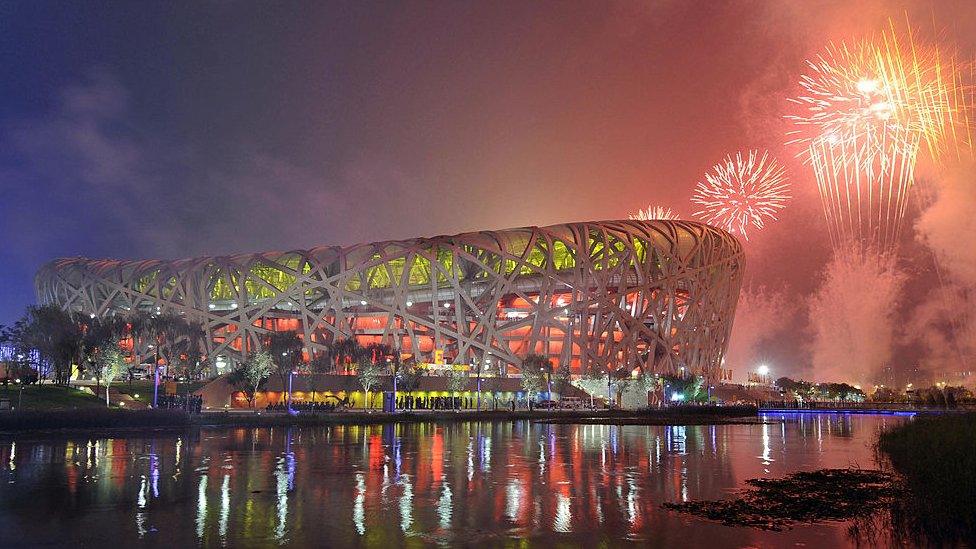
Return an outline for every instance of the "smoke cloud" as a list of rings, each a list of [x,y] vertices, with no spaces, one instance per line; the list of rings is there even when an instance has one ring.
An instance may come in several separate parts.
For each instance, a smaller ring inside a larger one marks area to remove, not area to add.
[[[797,311],[795,304],[787,299],[785,291],[771,290],[762,285],[755,289],[744,287],[740,294],[730,340],[729,350],[726,356],[726,368],[732,369],[736,377],[744,380],[746,372],[753,371],[759,363],[769,358],[762,350],[765,342],[773,341],[781,337],[792,323]]]
[[[866,387],[877,380],[881,370],[892,359],[897,315],[896,307],[906,276],[898,271],[892,259],[866,253],[842,252],[835,254],[824,270],[821,287],[809,298],[809,320],[812,331],[811,352],[814,380],[819,381],[852,381]]]
[[[936,195],[930,206],[921,214],[915,226],[916,236],[932,253],[936,269],[939,275],[929,292],[912,313],[909,342],[922,345],[925,352],[920,365],[937,381],[957,381],[961,375],[969,370],[976,355],[976,244],[976,218],[973,214],[976,201],[976,163],[970,160],[953,167],[942,178],[934,178],[938,186]]]

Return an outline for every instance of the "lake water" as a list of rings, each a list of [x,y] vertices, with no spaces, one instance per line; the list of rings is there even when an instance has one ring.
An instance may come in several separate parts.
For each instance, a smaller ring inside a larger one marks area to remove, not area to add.
[[[531,546],[614,546],[627,543],[671,547],[833,547],[849,545],[844,524],[805,525],[782,533],[728,527],[661,509],[663,502],[723,498],[750,478],[783,476],[795,471],[832,467],[874,467],[873,445],[877,432],[907,420],[901,415],[771,414],[769,425],[685,426],[594,426],[488,422],[299,428],[223,428],[111,438],[25,436],[0,440],[0,547],[157,545],[164,546],[390,546],[451,545],[506,546],[525,538]]]

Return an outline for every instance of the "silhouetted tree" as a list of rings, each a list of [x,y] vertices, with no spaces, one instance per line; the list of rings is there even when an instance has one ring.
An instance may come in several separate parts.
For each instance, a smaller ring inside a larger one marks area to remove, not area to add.
[[[274,369],[274,364],[269,353],[262,351],[253,355],[250,360],[244,362],[227,377],[226,381],[242,392],[248,402],[249,407],[253,408],[256,393],[271,374]]]
[[[454,397],[458,393],[464,392],[467,388],[470,380],[469,375],[467,370],[455,369],[448,370],[448,389]]]
[[[340,364],[357,364],[359,360],[363,355],[364,349],[355,338],[345,338],[334,341],[330,346],[331,355],[336,362],[336,370],[338,373]]]
[[[520,367],[521,380],[523,389],[526,391],[526,400],[527,402],[533,395],[541,390],[544,384],[544,376],[551,368],[551,364],[547,357],[537,354],[529,354],[523,360]]]
[[[365,394],[364,409],[371,404],[369,398],[371,389],[379,382],[380,377],[383,373],[385,368],[377,364],[375,364],[365,356],[360,359],[357,375],[359,382],[364,387]]]
[[[302,361],[303,342],[295,330],[271,332],[265,340],[265,346],[275,365],[275,372],[279,377],[282,388],[287,387],[286,383],[289,373],[295,370]]]
[[[112,382],[124,372],[126,363],[123,354],[116,348],[110,348],[100,353],[99,358],[99,363],[100,377],[104,379],[106,384],[105,391],[105,398],[106,406],[110,406],[110,400],[109,393]]]
[[[5,332],[5,338],[18,352],[30,360],[36,356],[37,360],[34,366],[43,378],[47,373],[45,366],[50,366],[55,383],[67,384],[70,378],[72,364],[81,362],[80,358],[83,353],[84,330],[71,314],[55,305],[30,306],[24,316]]]
[[[317,390],[319,376],[325,374],[331,374],[335,372],[335,364],[328,350],[317,353],[309,362],[309,369],[310,373],[309,380],[309,385],[312,392],[312,400],[314,403]]]

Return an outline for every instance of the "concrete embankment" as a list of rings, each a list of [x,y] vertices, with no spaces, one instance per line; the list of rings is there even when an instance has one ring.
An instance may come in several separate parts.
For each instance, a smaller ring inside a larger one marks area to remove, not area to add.
[[[511,421],[526,420],[555,423],[667,425],[720,424],[757,417],[757,408],[749,406],[719,407],[699,407],[688,406],[656,410],[563,410],[469,411],[407,411],[392,413],[377,411],[347,411],[327,413],[306,413],[290,414],[282,412],[252,411],[218,412],[191,414],[175,410],[144,410],[134,411],[103,409],[47,411],[43,412],[11,412],[0,414],[0,433],[13,434],[26,431],[74,431],[162,429],[180,429],[197,426],[204,427],[237,426],[241,427],[338,425],[481,421]]]

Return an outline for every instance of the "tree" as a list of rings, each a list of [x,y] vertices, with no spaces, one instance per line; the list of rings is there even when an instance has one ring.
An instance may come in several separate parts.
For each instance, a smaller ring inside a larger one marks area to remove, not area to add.
[[[681,375],[669,374],[661,377],[662,382],[667,386],[666,396],[672,398],[679,394],[678,401],[691,402],[702,401],[707,399],[707,391],[704,390],[704,377],[693,375]]]
[[[885,387],[879,387],[871,396],[871,400],[875,402],[899,402],[904,400],[902,396],[896,391],[891,388]]]
[[[652,374],[644,372],[641,372],[637,378],[633,379],[633,382],[643,396],[647,398],[647,393],[654,391],[657,387],[657,378]]]
[[[105,396],[106,406],[110,406],[110,401],[109,392],[111,383],[125,370],[126,364],[123,354],[116,348],[108,348],[100,353],[99,364],[100,377],[105,380],[106,385],[105,390]]]
[[[774,385],[779,388],[783,391],[789,393],[794,393],[797,389],[799,385],[798,382],[788,377],[780,377],[775,381]]]
[[[416,366],[416,363],[412,358],[399,366],[397,370],[397,377],[399,390],[409,393],[417,389],[422,373]]]
[[[520,369],[522,384],[523,389],[526,391],[526,400],[528,401],[533,394],[538,392],[542,389],[544,382],[544,375],[551,368],[551,364],[547,358],[541,355],[535,354],[529,354],[523,360]]]
[[[362,356],[364,351],[362,347],[355,338],[345,338],[334,341],[330,346],[330,350],[332,357],[336,363],[336,371],[339,371],[339,364],[357,363]]]
[[[369,395],[371,390],[379,381],[380,376],[384,373],[384,368],[374,363],[365,356],[360,359],[357,375],[359,382],[363,387],[366,394],[366,400],[364,404],[365,409],[369,403]]]
[[[369,360],[374,364],[380,364],[384,363],[387,357],[393,355],[393,350],[389,345],[381,343],[371,343],[362,348],[360,356]]]
[[[571,376],[570,365],[567,363],[561,363],[556,369],[552,376],[552,384],[557,394],[558,394],[562,397],[568,389],[570,385]]]
[[[200,367],[202,363],[203,340],[206,335],[201,323],[188,321],[180,315],[175,313],[152,314],[139,310],[130,313],[125,320],[128,333],[132,337],[134,354],[138,355],[139,350],[145,348],[151,351],[155,359],[162,357],[167,365],[179,366],[189,370]]]
[[[282,387],[286,387],[286,381],[290,372],[294,371],[302,361],[303,342],[296,331],[290,329],[289,331],[273,332],[266,338],[265,345],[275,364],[275,371],[281,380]]]
[[[24,316],[5,332],[5,339],[15,348],[16,352],[23,355],[36,362],[34,366],[40,374],[47,375],[47,365],[53,370],[54,382],[60,384],[67,384],[70,378],[72,364],[82,356],[84,331],[71,314],[55,305],[30,306]]]
[[[801,380],[796,381],[788,377],[782,377],[776,380],[775,385],[781,389],[788,397],[799,400],[810,399],[816,399],[820,392],[812,383]]]
[[[155,336],[153,333],[152,316],[148,313],[137,309],[129,312],[125,318],[127,335],[132,339],[132,347],[134,362],[134,366],[138,366],[141,362],[140,355],[145,346],[153,344]]]
[[[201,323],[194,321],[187,321],[180,324],[174,324],[174,335],[177,339],[170,344],[173,363],[181,372],[189,378],[193,378],[201,374],[210,364],[209,358],[204,355],[206,333]]]
[[[115,317],[91,317],[77,314],[75,321],[82,325],[83,334],[82,343],[82,358],[81,362],[83,370],[92,372],[96,378],[97,388],[99,388],[103,375],[104,354],[109,351],[119,352],[118,344],[125,331],[125,323]]]
[[[243,363],[228,376],[227,382],[234,386],[239,390],[244,393],[250,407],[253,408],[254,400],[256,393],[271,374],[274,368],[273,362],[269,353],[264,351],[256,353],[250,360]]]
[[[327,374],[334,373],[335,369],[335,365],[330,354],[327,350],[318,354],[312,358],[309,363],[310,376],[309,377],[309,384],[312,391],[312,400],[314,403],[317,387],[317,376],[321,374]]]
[[[448,371],[448,389],[454,396],[457,393],[462,392],[466,390],[469,382],[469,376],[467,370],[461,370],[452,368],[452,369]]]
[[[860,389],[854,387],[846,383],[822,383],[816,386],[822,395],[831,400],[854,401],[863,401],[865,397],[864,392]]]

